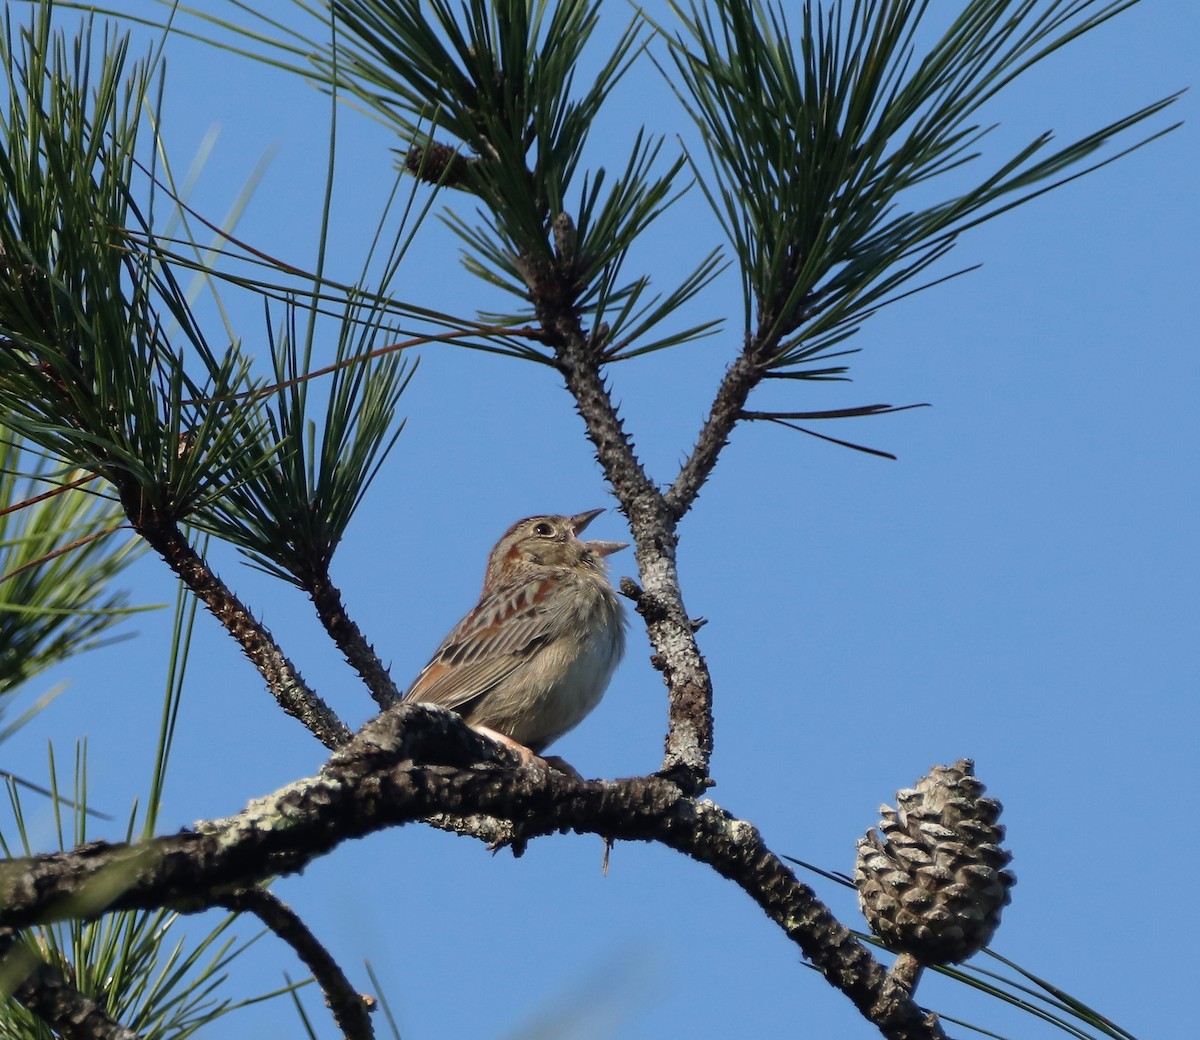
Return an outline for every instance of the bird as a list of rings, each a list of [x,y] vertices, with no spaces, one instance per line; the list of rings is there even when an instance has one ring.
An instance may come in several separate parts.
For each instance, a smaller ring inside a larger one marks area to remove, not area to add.
[[[403,700],[443,706],[456,711],[473,730],[514,750],[524,765],[536,764],[545,748],[583,720],[599,704],[625,648],[625,611],[607,576],[606,557],[627,547],[627,542],[583,541],[578,536],[604,509],[595,509],[572,515],[536,515],[518,521],[507,530],[490,552],[479,602],[451,630],[404,695]]]

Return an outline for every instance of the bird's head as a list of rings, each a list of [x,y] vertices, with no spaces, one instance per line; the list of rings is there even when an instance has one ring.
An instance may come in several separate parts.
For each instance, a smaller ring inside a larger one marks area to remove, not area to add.
[[[595,540],[583,541],[578,536],[603,509],[594,509],[571,516],[542,515],[525,518],[512,525],[496,545],[489,559],[486,582],[491,585],[527,567],[587,567],[600,572],[604,570],[603,558],[626,547],[627,543]]]

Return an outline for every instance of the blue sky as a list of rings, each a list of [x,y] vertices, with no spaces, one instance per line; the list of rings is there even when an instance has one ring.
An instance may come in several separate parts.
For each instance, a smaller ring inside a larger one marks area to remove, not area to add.
[[[1018,883],[993,948],[1096,1007],[1142,1039],[1182,1036],[1191,971],[1179,955],[1194,923],[1188,867],[1199,851],[1190,815],[1200,781],[1198,475],[1196,96],[1189,93],[1157,125],[1185,118],[1182,129],[1112,166],[967,234],[945,270],[982,262],[983,269],[884,310],[858,334],[851,383],[770,387],[751,406],[807,409],[929,401],[934,407],[820,429],[897,453],[889,463],[771,427],[740,427],[681,532],[680,564],[688,610],[709,620],[699,637],[716,682],[715,801],[759,826],[775,850],[845,872],[879,805],[933,766],[967,756],[1004,810]],[[706,869],[659,848],[618,844],[602,877],[600,839],[570,836],[535,842],[521,860],[414,825],[351,844],[276,887],[367,990],[362,960],[373,963],[406,1037],[877,1036],[742,893]],[[404,686],[476,596],[487,549],[514,518],[612,504],[570,401],[551,371],[443,346],[428,348],[403,403],[408,425],[334,563],[351,611]],[[179,39],[168,42],[164,141],[179,170],[216,131],[192,204],[219,220],[264,154],[272,158],[237,232],[259,248],[300,265],[312,263],[330,117],[325,97],[289,75]],[[246,801],[321,765],[323,748],[280,712],[214,622],[200,620],[163,820],[165,830],[237,811]],[[1064,142],[1196,81],[1200,15],[1188,0],[1143,3],[1060,54],[996,101],[993,159],[1049,128]],[[87,735],[93,803],[123,812],[148,779],[165,671],[166,611],[138,619],[139,638],[71,662],[58,674],[69,690],[5,749],[6,766],[37,779],[51,737],[62,754]],[[739,285],[727,275],[686,316],[725,318],[724,332],[701,343],[618,365],[610,377],[641,458],[656,480],[670,481],[741,338]],[[590,776],[651,772],[660,762],[666,699],[636,623],[627,656],[599,710],[553,749]],[[341,111],[330,270],[353,279],[393,178],[390,136],[359,113]],[[370,717],[373,705],[329,646],[302,598],[217,551],[218,568],[255,608],[325,698],[355,726]],[[469,311],[498,301],[458,267],[458,243],[434,220],[421,229],[395,287],[397,297],[427,306]],[[637,127],[696,140],[652,65],[639,63],[595,132],[593,161],[619,167]],[[691,192],[630,257],[664,287],[720,240],[700,193]],[[929,977],[921,1001],[1012,1037],[1061,1036]],[[261,939],[233,991],[248,994],[303,972],[284,947]],[[274,1003],[227,1020],[221,1036],[291,1037],[298,1028],[290,1008]],[[130,578],[140,602],[166,602],[174,592],[166,567],[146,558]],[[252,354],[264,335],[260,307],[230,298],[238,334]],[[852,893],[812,880],[844,922],[859,927]],[[613,511],[594,522],[596,537],[621,538],[624,519]],[[335,1035],[317,998],[308,1000],[322,1036]],[[611,5],[604,34],[624,24],[625,6]],[[615,577],[632,571],[627,553],[611,558]]]

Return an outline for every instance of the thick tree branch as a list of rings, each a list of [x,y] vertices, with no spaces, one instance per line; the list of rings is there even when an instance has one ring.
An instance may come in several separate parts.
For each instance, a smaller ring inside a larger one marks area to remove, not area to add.
[[[7,930],[0,934],[0,971],[10,979],[21,976],[11,990],[12,997],[41,1019],[58,1036],[68,1040],[140,1040],[139,1034],[112,1019],[94,999],[80,992],[58,968],[38,958],[18,943],[15,935]]]
[[[709,866],[747,892],[836,988],[844,992],[886,1037],[902,1040],[941,1038],[937,1022],[927,1017],[872,956],[766,846],[755,828],[708,801],[686,797],[675,784],[654,776],[608,782],[584,781],[538,768],[514,769],[512,753],[470,731],[453,713],[423,705],[400,704],[367,725],[348,745],[336,752],[317,776],[299,780],[252,803],[239,815],[137,846],[97,843],[68,852],[0,863],[0,927],[18,927],[68,916],[95,917],[108,910],[162,907],[196,911],[226,900],[229,892],[274,876],[294,873],[341,842],[441,812],[464,818],[475,812],[515,822],[522,838],[568,830],[627,840],[657,841]]]
[[[227,909],[254,914],[274,933],[290,946],[313,975],[325,996],[325,1001],[346,1040],[374,1040],[375,1033],[368,1013],[374,1006],[374,1000],[357,993],[337,963],[293,910],[272,893],[260,887],[250,887],[230,893],[221,902]]]

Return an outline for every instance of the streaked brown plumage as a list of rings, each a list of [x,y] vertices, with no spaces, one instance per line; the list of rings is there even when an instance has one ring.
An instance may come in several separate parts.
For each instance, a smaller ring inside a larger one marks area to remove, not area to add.
[[[540,751],[580,722],[598,703],[624,650],[624,611],[607,577],[604,557],[625,547],[625,542],[581,541],[577,536],[603,509],[597,509],[571,516],[547,515],[527,518],[512,525],[491,552],[479,603],[455,626],[407,691],[404,699],[441,705],[456,710],[473,729],[514,746],[523,756]]]

